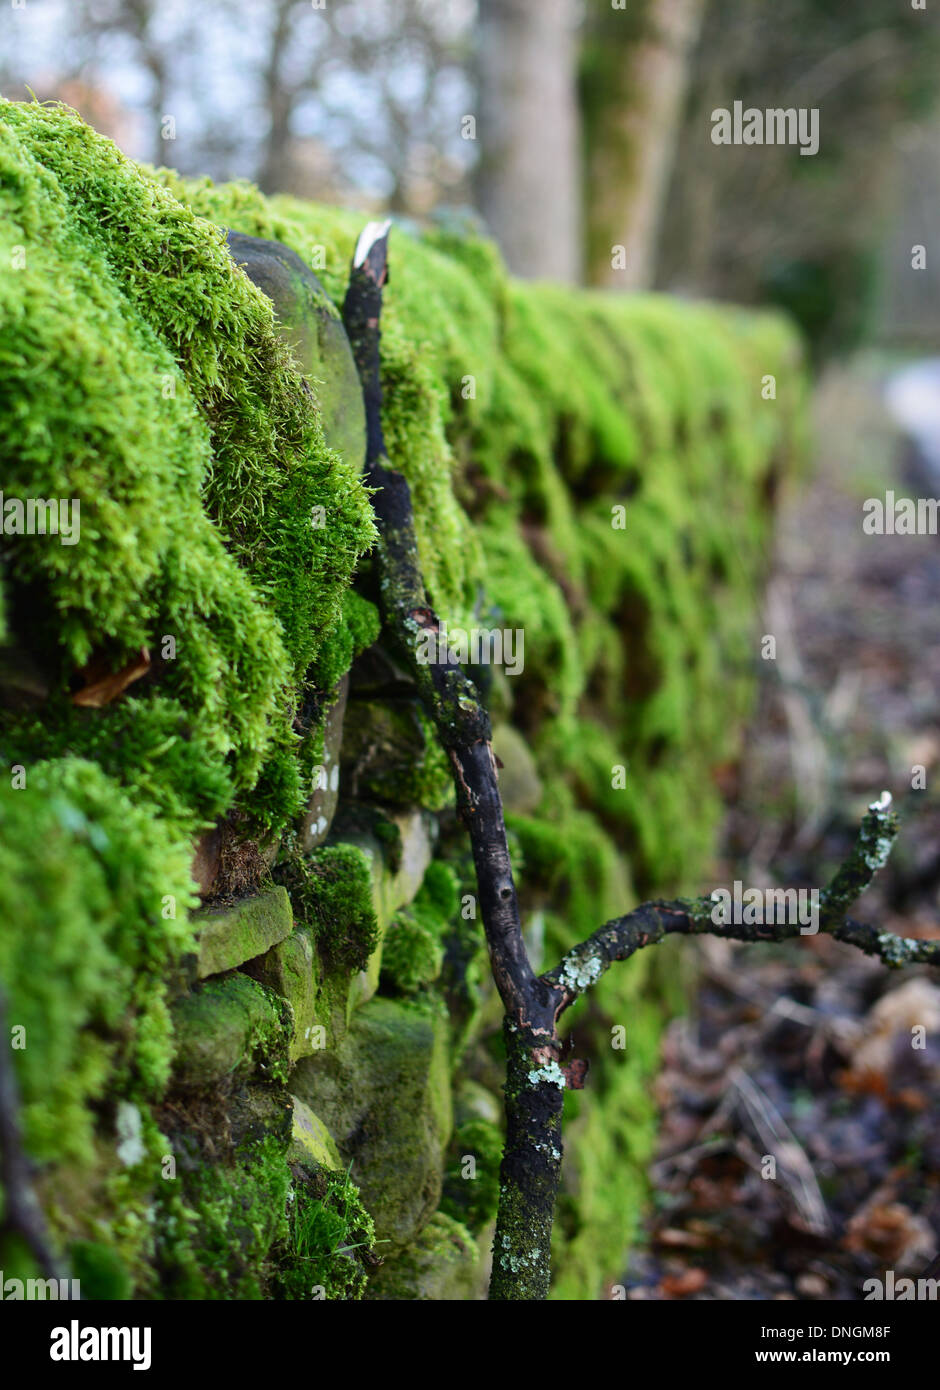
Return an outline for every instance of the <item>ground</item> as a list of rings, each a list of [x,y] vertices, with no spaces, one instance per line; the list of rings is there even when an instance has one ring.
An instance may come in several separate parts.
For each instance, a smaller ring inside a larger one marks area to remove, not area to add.
[[[711,940],[701,946],[701,982],[694,1010],[667,1033],[657,1091],[661,1124],[658,1155],[651,1174],[657,1193],[655,1212],[625,1277],[628,1298],[849,1299],[864,1297],[863,1282],[893,1268],[897,1275],[921,1275],[940,1247],[940,1139],[935,1118],[940,1100],[940,988],[930,971],[893,974],[836,942],[809,939],[783,947],[745,947]],[[778,540],[778,576],[765,609],[765,632],[777,636],[777,662],[766,662],[760,708],[742,761],[726,770],[728,795],[737,798],[726,824],[725,853],[713,883],[822,885],[843,852],[860,809],[884,788],[891,789],[902,815],[902,837],[888,868],[854,913],[904,935],[939,935],[937,836],[940,808],[934,781],[938,752],[936,612],[940,597],[940,543],[936,537],[865,536],[861,527],[863,500],[894,487],[899,496],[925,493],[878,399],[889,364],[869,358],[825,376],[816,399],[816,476],[784,504]],[[776,1178],[760,1175],[767,1154],[777,1157]],[[926,1027],[926,1048],[911,1046],[920,1025]]]

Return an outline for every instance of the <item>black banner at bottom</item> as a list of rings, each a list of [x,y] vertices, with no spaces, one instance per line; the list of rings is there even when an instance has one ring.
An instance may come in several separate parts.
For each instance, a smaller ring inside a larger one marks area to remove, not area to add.
[[[563,1358],[568,1351],[577,1364],[594,1338],[620,1337],[620,1355],[652,1359],[663,1374],[779,1369],[875,1367],[894,1371],[924,1369],[936,1341],[937,1307],[932,1301],[824,1302],[608,1301],[593,1311],[579,1303],[577,1316],[561,1315],[560,1304],[510,1308],[478,1303],[430,1306],[376,1303],[159,1303],[25,1302],[4,1300],[0,1305],[0,1357],[21,1372],[44,1370],[65,1381],[84,1374],[189,1375],[283,1371],[285,1355],[301,1371],[308,1356],[311,1372],[334,1339],[336,1351],[355,1349],[357,1372],[363,1371],[362,1353],[371,1347],[384,1360],[408,1344],[402,1339],[409,1326],[446,1333],[450,1315],[457,1319],[457,1333],[492,1329],[516,1339],[521,1352],[532,1335]],[[477,1342],[483,1359],[478,1370],[486,1374],[487,1342]]]

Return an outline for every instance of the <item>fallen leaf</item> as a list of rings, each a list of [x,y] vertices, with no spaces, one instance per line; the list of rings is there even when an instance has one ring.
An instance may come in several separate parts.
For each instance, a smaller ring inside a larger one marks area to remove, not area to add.
[[[104,657],[95,657],[78,674],[86,683],[71,696],[72,703],[80,707],[101,708],[114,701],[129,685],[138,680],[150,670],[151,662],[148,648],[142,647],[134,658],[117,672],[108,672]]]
[[[661,1281],[660,1288],[664,1297],[671,1298],[683,1297],[700,1291],[706,1286],[708,1279],[707,1272],[703,1269],[696,1267],[691,1267],[676,1275],[665,1275]]]
[[[676,1247],[703,1248],[707,1243],[706,1238],[701,1235],[677,1228],[665,1228],[655,1236],[656,1243],[665,1246]]]
[[[854,1251],[870,1251],[882,1261],[896,1268],[907,1269],[925,1263],[936,1251],[936,1238],[928,1222],[901,1203],[893,1202],[878,1204],[869,1202],[850,1219],[843,1244],[846,1249]]]

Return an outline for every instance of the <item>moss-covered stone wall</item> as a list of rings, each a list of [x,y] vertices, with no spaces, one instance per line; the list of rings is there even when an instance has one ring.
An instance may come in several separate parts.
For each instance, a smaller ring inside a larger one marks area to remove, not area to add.
[[[0,102],[0,518],[0,967],[26,1147],[53,1242],[87,1296],[158,1298],[474,1298],[484,1291],[500,1149],[500,1033],[465,837],[455,818],[448,769],[377,613],[360,403],[339,316],[359,215],[137,167],[64,107]],[[429,595],[449,628],[522,632],[521,670],[481,663],[530,950],[544,965],[638,896],[700,887],[720,812],[718,772],[735,751],[758,655],[757,606],[776,484],[800,454],[803,382],[798,343],[782,319],[656,297],[616,297],[511,281],[491,244],[456,219],[417,233],[394,229],[381,344],[385,426],[391,460],[410,480]],[[592,1059],[589,1089],[567,1097],[565,1189],[556,1229],[555,1296],[592,1299],[618,1274],[641,1208],[653,1127],[650,1085],[661,1022],[678,1000],[675,957],[660,953],[610,973],[572,1019],[580,1053]],[[78,499],[81,538],[19,533],[11,500]],[[0,1257],[7,1278],[33,1274],[26,1248],[8,1233]]]

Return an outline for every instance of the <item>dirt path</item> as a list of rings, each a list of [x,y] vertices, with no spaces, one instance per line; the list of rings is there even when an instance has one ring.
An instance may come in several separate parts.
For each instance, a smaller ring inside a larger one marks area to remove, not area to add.
[[[656,1194],[645,1247],[633,1254],[626,1280],[629,1298],[766,1299],[864,1298],[867,1279],[921,1274],[940,1248],[940,982],[925,971],[891,975],[844,946],[809,937],[785,947],[747,947],[709,940],[701,945],[701,991],[689,1017],[674,1024],[666,1037],[658,1093],[662,1116],[659,1154],[651,1175]],[[765,608],[764,630],[777,638],[777,659],[763,664],[759,711],[733,787],[734,799],[715,883],[819,887],[827,882],[867,803],[884,788],[891,789],[903,819],[901,841],[883,878],[854,914],[907,935],[940,936],[940,537],[868,536],[862,532],[862,502],[893,487],[899,495],[925,495],[906,474],[905,453],[880,404],[880,374],[872,363],[827,375],[819,391],[816,415],[817,472],[784,503],[779,534],[777,574]]]

